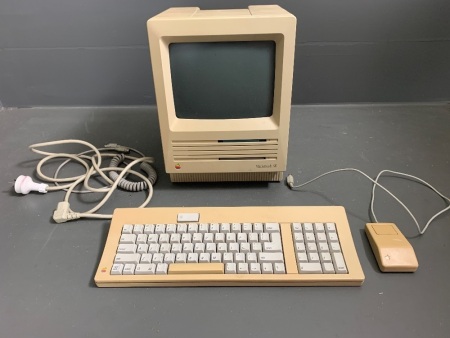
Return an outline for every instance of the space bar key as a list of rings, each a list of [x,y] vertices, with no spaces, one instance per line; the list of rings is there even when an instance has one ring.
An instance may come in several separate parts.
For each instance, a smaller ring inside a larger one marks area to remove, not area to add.
[[[168,274],[224,274],[224,263],[174,263],[169,265]]]

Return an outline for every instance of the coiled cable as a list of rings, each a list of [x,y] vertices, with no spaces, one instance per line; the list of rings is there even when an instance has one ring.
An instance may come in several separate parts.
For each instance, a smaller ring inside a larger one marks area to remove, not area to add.
[[[55,185],[47,187],[47,191],[65,190],[66,194],[63,202],[59,203],[57,209],[54,213],[54,221],[61,222],[85,217],[94,218],[112,218],[112,214],[95,214],[102,207],[118,187],[124,190],[134,192],[148,190],[147,199],[138,207],[144,207],[148,205],[153,195],[153,186],[157,179],[157,174],[152,166],[153,158],[144,156],[141,152],[135,149],[121,146],[116,144],[109,144],[102,148],[98,148],[85,141],[72,139],[47,142],[30,145],[29,148],[34,152],[45,156],[38,163],[36,169],[37,174],[41,179]],[[94,192],[106,193],[102,200],[93,208],[81,213],[70,210],[69,198],[72,193],[92,193]],[[90,148],[90,150],[75,154],[43,151],[38,148],[63,144],[80,144]],[[79,163],[87,170],[84,174],[70,177],[58,177],[59,173],[64,166],[73,160]],[[56,158],[66,158],[59,166],[52,177],[44,174],[41,167],[49,161]],[[92,187],[89,183],[92,176],[101,176],[104,181],[104,186],[99,188]],[[103,158],[112,158],[108,167],[101,168]],[[125,179],[129,175],[133,175],[143,180],[135,182]],[[131,169],[137,163],[147,176]],[[131,151],[138,153],[138,157],[124,154]],[[75,190],[76,186],[82,183],[85,190]],[[125,167],[119,166],[125,163]]]

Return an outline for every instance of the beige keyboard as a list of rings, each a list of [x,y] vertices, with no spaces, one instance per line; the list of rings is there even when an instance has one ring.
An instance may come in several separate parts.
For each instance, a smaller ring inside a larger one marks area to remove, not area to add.
[[[115,209],[104,251],[94,279],[98,287],[188,286],[360,286],[364,280],[364,275],[357,256],[344,208],[332,206],[320,207],[273,206],[269,207],[213,207],[122,209]]]

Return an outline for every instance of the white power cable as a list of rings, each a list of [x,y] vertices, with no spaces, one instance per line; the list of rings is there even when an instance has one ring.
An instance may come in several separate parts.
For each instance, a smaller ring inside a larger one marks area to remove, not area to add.
[[[381,188],[391,196],[404,208],[413,219],[420,234],[424,234],[428,227],[434,219],[446,211],[450,210],[450,198],[445,196],[430,184],[419,178],[411,175],[389,170],[383,170],[377,175],[375,180],[360,170],[353,168],[344,168],[330,171],[322,174],[304,183],[298,185],[294,185],[294,179],[292,175],[288,175],[286,180],[290,189],[294,190],[307,185],[319,179],[324,176],[334,173],[346,171],[354,171],[362,175],[373,182],[372,193],[370,205],[370,211],[375,222],[379,222],[375,214],[374,210],[375,190],[377,186]],[[378,182],[381,176],[386,173],[405,177],[408,179],[415,180],[423,184],[431,189],[446,201],[449,205],[431,217],[423,228],[420,227],[418,222],[412,213],[400,199]]]
[[[109,144],[102,148],[97,148],[88,142],[80,140],[60,140],[35,144],[28,146],[32,151],[45,156],[39,162],[36,168],[37,174],[41,179],[55,185],[51,186],[43,183],[38,184],[33,182],[29,176],[19,176],[15,183],[15,189],[17,193],[27,194],[31,191],[37,191],[44,193],[51,191],[65,190],[66,194],[63,202],[59,203],[53,215],[54,220],[59,223],[80,218],[96,218],[111,219],[112,215],[95,213],[104,205],[118,187],[128,191],[135,191],[148,190],[147,198],[138,208],[148,206],[153,194],[153,186],[157,178],[156,172],[151,165],[153,158],[144,156],[141,152],[135,149],[121,146],[116,144]],[[76,212],[70,209],[69,199],[72,193],[92,193],[101,192],[106,194],[100,202],[93,208],[84,212]],[[91,149],[77,154],[42,151],[38,148],[62,144],[80,144]],[[75,161],[81,164],[86,171],[83,175],[62,178],[58,177],[60,170],[71,161]],[[56,170],[53,177],[49,177],[42,172],[42,167],[45,163],[54,158],[61,158],[65,159]],[[92,176],[100,176],[104,179],[105,187],[97,188],[88,185]],[[130,174],[139,177],[142,182],[129,182],[125,177]],[[146,172],[147,176],[131,169],[135,164],[140,164],[141,169]],[[110,166],[101,168],[103,158],[112,158]],[[137,153],[140,157],[124,155],[131,151]],[[83,182],[84,190],[75,190],[76,186]],[[119,167],[120,163],[125,163],[126,167]],[[111,173],[108,178],[107,172]],[[129,163],[124,162],[125,158]],[[115,150],[117,153],[110,152]]]

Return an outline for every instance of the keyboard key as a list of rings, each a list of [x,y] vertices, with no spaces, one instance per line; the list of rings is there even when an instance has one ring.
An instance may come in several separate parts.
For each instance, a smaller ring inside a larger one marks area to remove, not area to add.
[[[260,263],[279,263],[277,262],[283,263],[284,260],[283,255],[282,253],[271,253],[261,252],[259,253],[258,254],[258,259]]]
[[[133,233],[136,234],[143,234],[144,226],[143,224],[135,224],[133,228]]]
[[[245,233],[238,233],[237,236],[237,242],[240,243],[246,243],[247,241],[247,234]]]
[[[164,224],[156,224],[155,229],[155,234],[161,234],[165,233],[166,225]]]
[[[207,223],[203,223],[199,224],[199,232],[203,234],[207,233],[209,230],[209,224]]]
[[[270,240],[270,238],[269,233],[260,233],[259,240],[262,243],[271,241]]]
[[[123,270],[124,266],[123,264],[113,264],[111,271],[111,275],[121,275]]]
[[[310,233],[314,232],[313,231],[313,227],[312,223],[303,223],[303,232]]]
[[[170,241],[170,235],[165,233],[164,234],[160,234],[159,237],[159,243],[169,243]]]
[[[170,264],[168,274],[224,274],[224,264],[220,263],[211,263],[191,264],[188,263],[184,264]]]
[[[142,254],[144,254],[148,252],[148,248],[150,246],[147,244],[139,244],[137,247],[137,251],[135,252]]]
[[[190,263],[198,263],[199,254],[197,253],[189,253],[187,258],[187,262]]]
[[[177,224],[177,233],[178,233],[182,234],[187,232],[187,224],[184,224],[181,223]]]
[[[160,245],[160,249],[159,252],[164,254],[172,252],[171,251],[171,244],[165,243],[164,243]]]
[[[189,223],[188,226],[188,233],[195,234],[193,233],[198,233],[198,224],[196,223]]]
[[[226,242],[228,243],[232,243],[236,242],[236,234],[234,233],[227,233],[226,236]]]
[[[320,262],[319,254],[317,253],[312,252],[308,252],[309,262]]]
[[[323,270],[323,272],[329,274],[334,274],[335,272],[334,267],[332,263],[324,263],[322,264]]]
[[[238,267],[238,274],[248,274],[249,272],[249,267],[247,263],[239,263],[237,267]]]
[[[151,275],[155,274],[156,270],[156,265],[154,264],[139,264],[136,266],[135,273],[137,275]]]
[[[197,253],[204,253],[205,251],[205,244],[203,243],[196,243],[194,246],[194,252]]]
[[[334,252],[332,256],[336,273],[340,274],[344,274],[348,273],[344,259],[342,253],[338,252]]]
[[[236,274],[236,263],[229,263],[225,264],[225,273],[228,274]]]
[[[197,243],[203,243],[203,234],[199,233],[193,233],[192,238],[192,243],[196,244]]]
[[[122,228],[122,234],[132,234],[133,229],[133,225],[129,224],[124,224]]]
[[[250,243],[241,243],[240,246],[240,252],[245,253],[249,253],[251,251],[250,248]]]
[[[249,263],[257,263],[257,254],[253,252],[249,253],[247,253],[246,256],[246,262]]]
[[[146,253],[141,255],[140,264],[150,264],[152,261],[152,254]]]
[[[247,234],[252,232],[253,230],[253,228],[252,223],[243,223],[242,226],[242,232],[247,233]]]
[[[265,223],[264,226],[264,231],[268,233],[279,232],[280,230],[279,223]]]
[[[181,234],[175,233],[170,235],[170,243],[181,243]]]
[[[180,253],[176,254],[176,259],[175,257],[176,263],[186,263],[187,261],[187,254],[185,253]]]
[[[259,263],[250,263],[250,273],[253,274],[261,274],[261,267]]]
[[[328,240],[331,242],[338,242],[338,237],[336,233],[330,232],[326,235],[328,235]]]
[[[227,234],[230,233],[231,229],[231,227],[230,223],[221,223],[220,226],[220,232],[223,233]]]
[[[282,250],[282,248],[281,243],[273,243],[267,242],[263,244],[263,246],[264,250],[262,251],[269,252],[281,252]]]
[[[322,252],[320,253],[321,261],[324,262],[332,262],[332,259],[330,253],[326,252]]]
[[[326,227],[327,232],[335,232],[336,230],[336,228],[335,223],[326,223],[325,227]]]
[[[235,233],[241,233],[242,229],[241,223],[232,223],[231,226],[231,231]]]
[[[178,243],[173,243],[175,244],[172,244],[171,248],[171,252],[177,254],[177,253],[181,253],[182,251],[182,244]]]
[[[233,263],[234,261],[234,257],[233,253],[230,253],[228,252],[223,254],[223,262],[226,263]]]
[[[209,232],[214,234],[219,233],[220,225],[217,223],[211,223],[209,228]]]
[[[137,238],[136,243],[139,244],[146,244],[147,242],[147,235],[145,234],[140,234],[136,236],[138,237]]]
[[[166,253],[164,256],[164,263],[168,263],[168,264],[176,262],[175,261],[175,254],[171,253]]]
[[[154,255],[153,253],[152,263],[163,263],[164,259],[164,254],[160,253],[155,253]]]
[[[220,253],[212,253],[211,256],[211,262],[222,262],[222,254]]]
[[[193,253],[194,249],[194,245],[191,243],[187,243],[183,244],[183,252],[186,253]]]
[[[225,243],[218,243],[217,246],[217,252],[220,253],[224,253],[228,252],[228,245]]]
[[[155,225],[153,224],[145,224],[144,229],[144,234],[153,234],[154,232]]]
[[[152,234],[148,235],[147,243],[148,242],[150,244],[158,244],[159,235],[155,234]]]
[[[238,263],[242,263],[246,262],[246,257],[244,253],[235,253],[235,255],[234,262]]]
[[[252,252],[257,253],[262,252],[262,244],[260,243],[253,243],[251,244]]]
[[[261,223],[254,223],[253,225],[253,229],[255,230],[252,230],[256,233],[262,233],[263,231],[263,224]]]
[[[217,243],[225,243],[225,234],[219,233],[215,233],[214,236],[214,242]]]
[[[117,251],[119,253],[127,254],[128,253],[136,253],[137,245],[135,244],[119,244]]]
[[[314,223],[314,228],[316,233],[324,233],[325,229],[324,224],[322,223]]]
[[[122,272],[123,275],[133,275],[135,270],[135,264],[125,264],[124,268]]]
[[[297,253],[297,261],[300,262],[308,262],[308,254],[307,256],[306,252],[301,252]]]
[[[303,231],[301,223],[292,223],[292,229],[294,233],[302,233]]]
[[[155,253],[159,253],[160,248],[160,244],[150,244],[148,249],[148,253],[154,254]]]
[[[337,242],[331,242],[329,248],[330,246],[330,251],[335,252],[341,252],[341,248],[339,243]]]
[[[158,265],[157,263],[156,270],[156,274],[159,275],[167,274],[168,266],[168,264],[164,263],[159,263]]]
[[[115,264],[138,264],[140,260],[140,254],[116,254],[114,261]]]
[[[205,233],[203,238],[203,242],[206,243],[213,243],[214,241],[214,234],[210,233]]]
[[[137,236],[134,234],[122,234],[120,237],[119,243],[122,244],[135,244]]]
[[[259,240],[258,236],[259,237],[257,233],[249,233],[248,236],[248,242],[251,243],[255,243],[259,241]]]
[[[263,263],[262,266],[262,273],[265,274],[273,274],[273,267],[271,263]]]
[[[303,233],[294,233],[294,241],[298,243],[303,243],[304,241]]]
[[[199,263],[209,263],[211,260],[210,254],[208,253],[201,253],[199,256]]]
[[[273,270],[275,274],[284,274],[286,273],[284,264],[282,263],[274,263],[273,266]]]
[[[177,225],[175,224],[167,224],[166,229],[166,233],[169,234],[175,234],[177,229]]]
[[[239,252],[239,244],[237,243],[229,243],[228,246],[228,251],[231,253],[235,253]]]
[[[215,253],[217,249],[217,245],[214,243],[207,243],[206,245],[205,252],[208,253]]]
[[[322,273],[322,268],[320,263],[299,263],[299,273],[309,273],[313,274]]]

